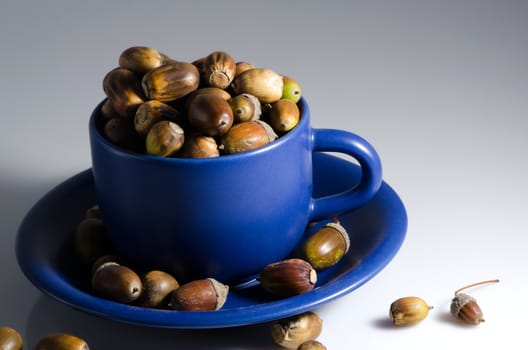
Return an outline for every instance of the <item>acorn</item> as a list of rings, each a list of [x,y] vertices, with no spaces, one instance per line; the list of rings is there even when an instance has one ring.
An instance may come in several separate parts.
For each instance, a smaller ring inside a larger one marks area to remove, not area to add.
[[[119,58],[119,66],[122,68],[128,69],[141,76],[147,72],[162,65],[164,62],[164,56],[154,49],[149,47],[143,46],[136,46],[125,49],[120,55]]]
[[[164,120],[168,120],[181,125],[184,120],[184,116],[180,111],[165,103],[157,100],[150,100],[140,105],[136,112],[134,119],[134,126],[135,130],[140,136],[145,137],[152,126],[159,121]]]
[[[163,157],[168,157],[177,153],[182,147],[185,141],[184,130],[177,124],[167,120],[163,120],[156,123],[152,126],[147,134],[145,139],[146,151],[148,154]]]
[[[206,56],[202,66],[203,78],[207,86],[225,89],[230,85],[234,78],[236,73],[236,63],[232,56],[226,52],[222,51],[215,51]]]
[[[289,297],[309,292],[313,289],[317,280],[317,272],[307,261],[296,258],[291,258],[269,264],[260,273],[258,280],[263,288],[268,292],[276,296],[283,297]]]
[[[71,334],[63,333],[53,333],[47,335],[39,340],[35,346],[35,350],[89,350],[89,347],[85,340],[81,338]]]
[[[202,94],[193,98],[193,99],[188,108],[188,121],[193,128],[199,132],[209,136],[220,136],[226,133],[230,129],[233,124],[233,114],[228,102],[221,97],[213,94]]]
[[[5,350],[21,350],[23,347],[23,340],[19,332],[13,328],[9,327],[0,327],[0,349]]]
[[[320,342],[316,340],[310,340],[308,341],[303,343],[296,349],[299,350],[327,350],[327,347],[323,344]]]
[[[236,71],[235,75],[238,75],[247,70],[254,68],[256,68],[253,64],[245,61],[238,61],[240,62],[236,62]]]
[[[234,120],[235,123],[258,120],[262,112],[261,107],[260,101],[255,96],[248,94],[245,93],[234,96],[228,102],[233,112]]]
[[[191,63],[175,61],[169,61],[171,62],[151,70],[144,75],[141,81],[141,85],[147,98],[153,100],[158,100],[164,102],[168,102],[176,100],[190,93],[198,88],[200,79],[200,75],[198,69]]]
[[[142,142],[139,136],[135,130],[134,125],[132,120],[118,117],[111,119],[107,121],[104,127],[103,132],[106,138],[116,145],[131,151],[142,152],[143,148]]]
[[[227,154],[233,154],[247,151],[264,146],[272,142],[278,137],[269,124],[266,123],[261,120],[242,122],[231,127],[231,129],[221,138],[221,149]]]
[[[138,305],[151,308],[164,308],[168,303],[168,299],[171,293],[179,287],[179,283],[171,274],[158,270],[152,270],[142,275],[141,279],[143,287],[143,291],[141,296],[138,300]]]
[[[280,100],[272,104],[269,113],[269,123],[278,134],[282,134],[286,133],[291,130],[299,123],[300,117],[300,111],[297,104],[288,99],[280,99]]]
[[[248,93],[255,96],[263,103],[272,103],[277,101],[281,98],[283,89],[283,83],[282,76],[270,69],[262,68],[252,68],[254,69],[249,69],[236,76],[233,81],[232,86],[236,94]]]
[[[290,100],[295,103],[299,102],[300,99],[302,95],[302,91],[300,86],[298,82],[292,78],[288,76],[282,75],[283,81],[283,89],[281,98]]]
[[[182,285],[171,293],[170,297],[169,306],[171,309],[183,311],[208,311],[219,310],[224,304],[228,295],[229,287],[212,278],[205,278],[207,279],[194,280]]]
[[[231,98],[231,94],[225,90],[219,88],[213,87],[201,87],[203,88],[199,88],[191,93],[189,95],[185,97],[185,109],[188,110],[190,105],[190,104],[194,98],[195,97],[202,94],[212,94],[217,95],[227,101]]]
[[[92,276],[92,287],[95,292],[102,297],[121,303],[131,303],[139,298],[143,289],[142,283],[140,277],[131,269],[126,266],[113,262],[107,262],[99,266]]]
[[[101,107],[101,114],[103,118],[107,121],[113,118],[121,117],[117,114],[117,113],[113,108],[112,103],[110,99],[106,99],[103,103]]]
[[[78,225],[74,234],[74,248],[77,255],[82,264],[87,267],[91,267],[96,260],[103,255],[107,254],[113,250],[112,245],[107,235],[103,221],[99,218],[84,218]]]
[[[350,241],[349,236],[345,228],[337,221],[326,224],[320,228],[307,239],[303,245],[302,251],[305,259],[317,270],[321,270],[334,265],[341,260],[344,255],[348,252],[350,245]]]
[[[196,134],[192,134],[186,138],[181,152],[181,157],[192,158],[212,158],[220,156],[220,152],[217,143],[214,138],[209,136]]]
[[[141,85],[136,75],[130,70],[122,68],[117,68],[107,73],[103,80],[103,89],[108,99],[112,109],[116,113],[120,116],[126,118],[132,118],[140,104],[144,102],[145,98]]]
[[[461,292],[462,290],[484,284],[491,283],[497,283],[500,281],[498,279],[494,279],[471,284],[455,291],[455,296],[452,300],[451,304],[450,309],[451,314],[455,317],[467,324],[473,325],[477,325],[485,321],[483,317],[483,313],[479,305],[477,304],[476,299],[469,295]]]
[[[271,334],[274,341],[277,345],[290,349],[297,349],[302,344],[315,339],[322,333],[322,319],[315,313],[311,311],[308,311],[303,313],[289,317],[273,322],[271,326]]]
[[[389,316],[394,325],[399,326],[407,326],[416,324],[426,318],[429,312],[433,307],[429,306],[424,300],[418,297],[412,296],[397,299],[391,304],[390,309]]]

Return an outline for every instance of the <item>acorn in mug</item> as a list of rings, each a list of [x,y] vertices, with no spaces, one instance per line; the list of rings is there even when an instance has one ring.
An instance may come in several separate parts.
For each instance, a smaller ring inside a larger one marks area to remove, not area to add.
[[[380,188],[382,177],[380,159],[375,150],[366,140],[350,132],[332,129],[313,129],[310,125],[309,105],[303,97],[295,105],[299,110],[299,122],[292,128],[271,141],[233,154],[228,154],[222,144],[231,129],[238,125],[227,110],[230,106],[228,98],[205,97],[207,93],[195,95],[191,103],[202,104],[190,121],[185,99],[200,89],[222,89],[207,85],[208,79],[199,78],[200,86],[173,100],[164,102],[186,116],[179,126],[184,130],[181,148],[167,157],[154,156],[124,148],[111,142],[104,133],[104,125],[110,120],[104,100],[93,112],[89,125],[92,162],[96,194],[109,238],[120,255],[143,266],[161,269],[178,277],[183,282],[203,278],[213,278],[229,284],[255,276],[267,265],[286,258],[299,243],[308,222],[333,216],[353,209],[368,202]],[[312,152],[332,151],[344,153],[356,159],[362,168],[361,181],[342,193],[331,193],[316,199],[312,194]],[[218,156],[201,158],[188,158],[188,154],[204,154],[188,151],[195,148],[185,145],[190,140],[197,144],[197,135],[206,136],[207,154],[215,154],[211,150],[213,142],[217,142]],[[237,89],[225,88],[231,98],[238,93],[253,93],[242,88],[235,72],[231,85],[236,83]],[[194,64],[200,74],[204,72],[204,60],[197,60]],[[266,123],[267,113],[262,112],[258,123]],[[266,82],[281,81],[266,70],[266,74],[272,77]],[[270,96],[258,101],[263,105],[271,103]],[[213,111],[221,111],[223,117],[213,114],[206,116]],[[249,76],[253,67],[239,74]],[[281,99],[282,95],[273,92],[274,98]],[[242,134],[236,141],[252,135]],[[121,117],[126,120],[133,124],[133,118]],[[232,67],[226,60],[225,67]],[[165,58],[171,63],[175,59]]]

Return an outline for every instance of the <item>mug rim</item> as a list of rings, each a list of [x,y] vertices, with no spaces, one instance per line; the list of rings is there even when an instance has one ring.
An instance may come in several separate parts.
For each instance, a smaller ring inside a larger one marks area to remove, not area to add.
[[[300,121],[295,128],[266,145],[255,149],[234,154],[224,154],[217,157],[205,158],[175,157],[164,157],[135,152],[114,144],[105,137],[97,126],[96,120],[101,117],[101,109],[107,98],[103,99],[96,107],[93,111],[89,119],[90,138],[100,143],[108,150],[121,156],[131,158],[137,158],[144,161],[150,161],[166,163],[207,163],[233,161],[240,159],[252,157],[259,154],[267,152],[282,145],[302,132],[305,127],[310,127],[309,122],[309,108],[305,98],[302,96],[298,103],[300,111]]]

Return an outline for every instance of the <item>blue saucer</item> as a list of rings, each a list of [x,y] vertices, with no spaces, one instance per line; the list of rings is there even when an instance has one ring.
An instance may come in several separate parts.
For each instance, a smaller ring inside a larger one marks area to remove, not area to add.
[[[368,204],[339,218],[351,236],[351,249],[337,265],[318,273],[318,281],[315,289],[309,293],[284,299],[274,299],[262,290],[258,284],[248,284],[248,288],[232,288],[226,303],[221,310],[208,312],[188,312],[150,309],[121,304],[100,298],[90,293],[89,278],[80,268],[73,251],[72,236],[86,209],[97,203],[91,170],[89,169],[72,177],[49,192],[33,206],[22,222],[17,235],[16,252],[18,263],[27,278],[45,294],[76,309],[95,315],[121,322],[145,326],[183,329],[232,327],[270,321],[314,309],[337,298],[348,294],[368,281],[383,269],[397,253],[404,240],[407,227],[407,215],[403,204],[398,196],[388,184],[383,183],[378,193]],[[357,183],[361,172],[358,166],[346,160],[325,154],[314,154],[314,196],[338,192]]]

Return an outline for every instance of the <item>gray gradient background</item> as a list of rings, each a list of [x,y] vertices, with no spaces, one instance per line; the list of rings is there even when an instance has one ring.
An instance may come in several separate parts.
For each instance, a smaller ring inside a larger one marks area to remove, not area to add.
[[[104,320],[75,311],[44,296],[24,278],[15,260],[14,241],[18,225],[33,203],[56,185],[90,166],[87,123],[91,111],[103,97],[101,78],[116,65],[119,52],[132,45],[149,45],[181,60],[191,60],[220,48],[236,57],[285,72],[299,80],[311,107],[314,126],[345,129],[362,135],[376,147],[384,164],[384,179],[399,193],[408,210],[409,226],[405,244],[389,266],[359,290],[317,310],[325,322],[321,340],[331,349],[369,349],[476,348],[528,343],[523,333],[527,312],[526,249],[528,245],[526,219],[528,128],[528,1],[343,1],[327,2],[279,1],[253,2],[165,1],[0,1],[0,97],[1,101],[0,148],[0,324],[19,328],[29,348],[44,334],[57,331],[71,332],[87,339],[93,349],[177,349],[275,349],[265,325],[209,331],[188,331],[142,328]],[[476,328],[459,327],[447,313],[455,289],[472,281],[500,277],[501,284],[471,290],[484,310],[487,322]],[[427,320],[414,328],[394,330],[387,321],[388,306],[395,298],[407,295],[420,295],[435,307]]]

